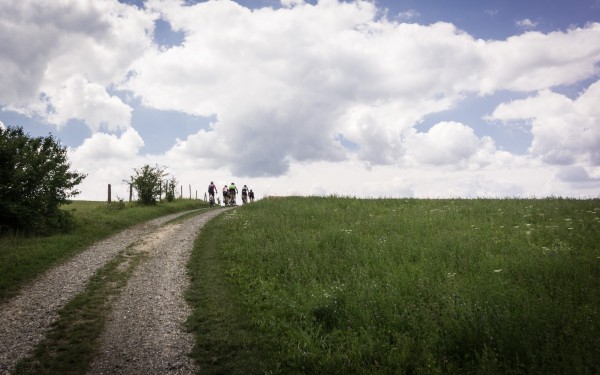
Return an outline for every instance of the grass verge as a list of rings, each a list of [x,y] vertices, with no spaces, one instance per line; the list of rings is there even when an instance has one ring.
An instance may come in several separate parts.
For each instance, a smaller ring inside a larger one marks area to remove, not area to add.
[[[70,301],[58,312],[59,318],[46,336],[36,348],[33,355],[20,361],[17,365],[14,374],[41,374],[52,375],[75,374],[85,374],[88,370],[98,346],[98,338],[103,329],[106,317],[110,311],[114,299],[125,285],[135,268],[144,257],[144,253],[130,251],[126,249],[94,274],[86,286],[85,290]]]
[[[190,270],[194,282],[188,295],[196,310],[189,326],[198,334],[195,357],[209,373],[294,373],[365,374],[379,373],[526,374],[565,373],[592,374],[600,371],[600,200],[547,199],[543,200],[364,200],[341,198],[289,198],[264,200],[225,213],[206,226],[198,240]]]
[[[220,243],[223,236],[228,236],[227,223],[217,218],[206,224],[196,242],[188,267],[188,271],[191,278],[191,285],[186,294],[186,299],[194,309],[187,322],[188,328],[196,333],[196,344],[191,355],[200,364],[200,372],[204,374],[240,374],[265,373],[276,365],[271,361],[273,349],[263,336],[256,333],[256,329],[247,318],[247,312],[232,284],[227,279]]]
[[[9,235],[0,237],[0,303],[5,300],[15,295],[23,284],[31,280],[52,266],[71,257],[89,246],[94,242],[136,224],[169,214],[208,206],[204,201],[183,200],[178,200],[170,203],[161,203],[155,206],[146,207],[135,204],[127,204],[123,205],[116,203],[111,205],[101,202],[76,201],[62,208],[73,213],[75,220],[75,227],[68,233],[60,234],[44,237],[29,237],[17,235]]]

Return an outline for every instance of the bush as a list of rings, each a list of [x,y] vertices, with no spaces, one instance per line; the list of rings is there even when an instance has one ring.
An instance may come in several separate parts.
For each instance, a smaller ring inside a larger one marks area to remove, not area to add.
[[[167,182],[166,187],[166,191],[165,195],[168,202],[173,202],[175,199],[175,190],[177,183],[176,179],[174,178],[173,178]]]
[[[152,205],[156,204],[161,193],[161,186],[163,178],[166,174],[164,167],[144,165],[142,168],[134,168],[135,175],[131,177],[131,183],[138,194],[138,202],[143,205]]]
[[[52,135],[45,137],[32,137],[24,132],[20,127],[0,128],[0,232],[11,230],[23,231],[29,233],[48,234],[57,230],[67,230],[70,224],[70,215],[58,206],[70,203],[68,199],[80,193],[75,188],[85,177],[83,173],[69,171],[70,165],[67,160],[66,147],[61,146],[58,140],[54,139]]]

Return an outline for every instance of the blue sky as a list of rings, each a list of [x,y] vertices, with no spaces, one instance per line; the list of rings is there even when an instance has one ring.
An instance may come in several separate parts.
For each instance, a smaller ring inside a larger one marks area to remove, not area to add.
[[[22,126],[32,135],[54,134],[68,148],[73,167],[88,173],[81,198],[103,200],[105,183],[122,184],[134,168],[146,163],[164,165],[179,180],[202,191],[209,181],[248,183],[259,195],[318,194],[409,197],[544,196],[553,195],[587,197],[600,194],[600,113],[595,109],[600,91],[600,0],[452,1],[225,0],[202,2],[167,0],[129,1],[103,0],[82,4],[76,1],[41,5],[32,0],[6,2],[0,5],[0,122],[5,126]]]

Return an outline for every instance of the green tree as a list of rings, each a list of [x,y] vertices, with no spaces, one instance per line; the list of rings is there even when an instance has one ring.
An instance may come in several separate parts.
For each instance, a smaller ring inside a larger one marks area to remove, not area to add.
[[[59,208],[60,205],[70,203],[69,198],[75,196],[80,193],[75,188],[87,176],[81,173],[70,171],[66,149],[51,135],[44,137],[32,137],[24,132],[21,127],[0,128],[0,232],[8,230],[16,230],[32,233],[47,234],[57,230],[67,230],[71,222],[71,216]]]
[[[175,191],[177,183],[177,179],[173,178],[172,179],[167,181],[166,190],[166,198],[168,202],[173,202],[175,199]]]
[[[138,193],[138,202],[143,205],[152,205],[156,204],[161,193],[161,184],[164,178],[167,174],[165,171],[166,167],[160,167],[157,165],[153,167],[149,165],[145,165],[140,168],[134,168],[135,175],[131,176],[131,181],[128,181]]]

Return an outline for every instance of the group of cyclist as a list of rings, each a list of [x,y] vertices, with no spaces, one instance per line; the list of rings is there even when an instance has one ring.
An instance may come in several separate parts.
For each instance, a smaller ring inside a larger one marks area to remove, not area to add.
[[[236,206],[236,197],[239,192],[237,187],[233,181],[229,186],[225,184],[223,188],[222,187],[223,202],[225,206]],[[254,194],[253,190],[244,185],[241,192],[243,204],[254,201]],[[212,180],[208,187],[209,201],[211,206],[215,206],[215,197],[218,193],[218,189]]]

